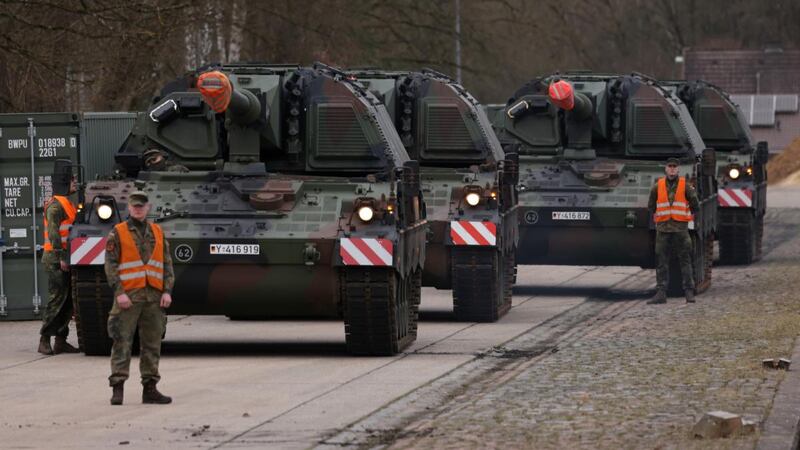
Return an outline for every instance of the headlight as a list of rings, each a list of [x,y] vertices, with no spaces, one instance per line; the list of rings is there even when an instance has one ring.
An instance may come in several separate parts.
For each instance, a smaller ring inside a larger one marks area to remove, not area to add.
[[[740,171],[739,169],[734,167],[735,168],[730,168],[728,172],[728,176],[732,179],[738,179],[740,175]]]
[[[472,192],[466,195],[465,199],[467,203],[471,206],[475,206],[479,204],[480,202],[480,196],[478,193]]]
[[[374,211],[372,207],[368,206],[361,206],[358,210],[358,215],[360,219],[364,222],[368,222],[371,221],[374,215]]]
[[[98,217],[102,220],[107,220],[112,217],[113,211],[112,207],[106,204],[100,204],[97,209],[97,213]]]

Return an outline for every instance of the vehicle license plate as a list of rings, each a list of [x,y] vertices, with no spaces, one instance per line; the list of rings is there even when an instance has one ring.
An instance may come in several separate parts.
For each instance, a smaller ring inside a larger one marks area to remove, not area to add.
[[[260,255],[260,248],[258,244],[210,244],[209,251],[210,255]]]
[[[552,211],[552,220],[590,220],[590,212],[586,211]]]

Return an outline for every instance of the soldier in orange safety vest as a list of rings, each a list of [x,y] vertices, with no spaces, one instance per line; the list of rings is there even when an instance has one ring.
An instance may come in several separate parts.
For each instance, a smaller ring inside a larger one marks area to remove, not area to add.
[[[675,255],[681,268],[682,282],[687,303],[694,303],[694,283],[692,269],[692,241],[688,231],[689,225],[700,206],[696,191],[687,181],[685,177],[678,176],[680,161],[676,158],[668,158],[665,171],[666,177],[660,178],[650,191],[649,210],[653,215],[656,227],[656,240],[655,247],[656,259],[657,293],[646,303],[651,304],[666,304],[666,292],[669,281],[669,260]]]
[[[76,179],[69,173],[53,175],[53,187],[54,195],[44,205],[44,233],[42,262],[48,279],[48,294],[47,303],[43,311],[38,352],[47,355],[63,353],[75,353],[80,351],[68,343],[67,338],[69,330],[68,326],[73,314],[73,304],[70,293],[70,276],[68,260],[67,242],[69,231],[76,218],[76,208],[67,196],[76,192]],[[55,336],[55,342],[51,347],[50,336]]]
[[[129,217],[127,221],[117,224],[108,235],[106,247],[105,270],[108,282],[114,293],[115,300],[108,319],[108,331],[113,343],[111,355],[111,374],[109,381],[113,391],[111,405],[120,405],[123,401],[123,386],[129,375],[133,337],[138,327],[141,348],[139,365],[143,388],[142,403],[167,404],[173,399],[162,394],[155,387],[160,380],[159,367],[162,335],[164,335],[167,320],[165,311],[172,303],[171,294],[174,282],[173,266],[168,243],[160,226],[146,220],[150,205],[146,192],[136,191],[129,195],[128,204]]]

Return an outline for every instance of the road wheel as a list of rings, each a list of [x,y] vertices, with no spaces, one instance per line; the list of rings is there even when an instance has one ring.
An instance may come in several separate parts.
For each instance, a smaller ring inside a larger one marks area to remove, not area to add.
[[[415,290],[419,290],[421,285],[421,271],[417,271],[402,279],[393,268],[347,267],[342,270],[342,296],[344,307],[345,329],[347,348],[350,353],[358,355],[389,356],[397,353],[412,343],[416,337],[415,329],[418,309],[412,307],[413,303],[418,301],[419,295]]]
[[[508,255],[503,255],[495,249],[475,249],[454,247],[452,251],[453,295],[454,313],[456,320],[475,322],[494,322],[507,312],[511,305],[511,275],[507,267],[508,263],[513,260],[513,253],[509,261]]]

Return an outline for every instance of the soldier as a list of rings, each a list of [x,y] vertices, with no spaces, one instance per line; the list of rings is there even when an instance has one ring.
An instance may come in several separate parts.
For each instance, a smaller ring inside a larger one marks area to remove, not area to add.
[[[165,157],[163,152],[160,149],[152,148],[145,151],[142,156],[148,171],[160,171],[179,172],[184,173],[190,171],[185,166],[178,164],[168,162]]]
[[[70,277],[68,261],[67,240],[70,228],[76,217],[76,209],[67,196],[76,192],[76,179],[67,173],[64,182],[53,182],[54,196],[45,204],[44,225],[44,238],[42,262],[48,277],[48,299],[43,316],[38,352],[47,355],[66,353],[76,353],[80,350],[67,343],[68,325],[73,313],[73,306],[70,293]],[[50,336],[55,336],[55,342],[51,348]]]
[[[694,303],[694,284],[692,268],[692,241],[688,231],[689,222],[693,220],[693,216],[699,209],[699,201],[695,189],[687,183],[685,177],[678,177],[678,170],[679,160],[675,158],[668,158],[665,171],[666,177],[660,178],[651,190],[649,201],[649,209],[653,216],[656,223],[656,238],[655,249],[657,264],[656,272],[657,278],[657,293],[646,303],[651,304],[661,304],[666,303],[666,291],[669,280],[669,263],[672,255],[676,255],[681,269],[683,286],[687,303]]]
[[[161,349],[161,339],[164,334],[167,320],[164,309],[169,307],[172,301],[171,294],[174,282],[174,273],[168,242],[164,237],[160,226],[146,220],[150,207],[147,195],[144,191],[136,191],[130,194],[128,201],[129,219],[114,227],[107,237],[105,270],[109,284],[114,292],[115,300],[108,319],[108,332],[113,341],[111,356],[111,375],[109,379],[113,394],[110,401],[112,405],[120,405],[123,401],[123,386],[129,375],[132,342],[135,331],[139,329],[140,349],[140,371],[143,387],[142,402],[147,403],[164,404],[171,403],[172,399],[155,389],[160,377],[158,369]]]

